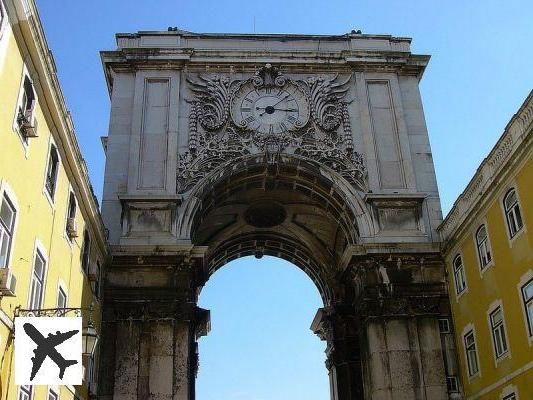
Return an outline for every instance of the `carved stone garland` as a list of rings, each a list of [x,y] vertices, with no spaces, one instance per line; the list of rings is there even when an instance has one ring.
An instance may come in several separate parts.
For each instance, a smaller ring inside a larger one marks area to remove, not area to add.
[[[196,80],[186,77],[195,98],[187,100],[191,105],[189,117],[189,150],[178,157],[177,176],[177,193],[186,193],[211,172],[224,164],[247,156],[264,153],[266,155],[274,150],[278,153],[294,154],[317,162],[331,168],[340,174],[359,190],[366,190],[366,171],[363,156],[354,150],[352,135],[348,112],[348,103],[344,100],[351,77],[339,82],[338,76],[328,77],[324,76],[312,77],[305,80],[292,80],[282,75],[277,69],[268,64],[247,80],[235,80],[231,81],[229,77],[217,74],[204,75],[199,74]],[[289,82],[299,87],[305,94],[310,106],[310,117],[308,122],[303,126],[274,135],[262,134],[236,125],[230,117],[230,106],[236,91],[243,85],[250,82],[256,87],[269,86],[283,87]]]

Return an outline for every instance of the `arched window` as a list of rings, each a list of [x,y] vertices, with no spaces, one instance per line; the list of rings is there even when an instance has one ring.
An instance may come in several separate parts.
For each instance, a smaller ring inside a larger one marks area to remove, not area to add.
[[[482,224],[478,229],[476,233],[476,241],[477,249],[481,267],[482,270],[485,267],[491,262],[492,258],[490,244],[488,236],[486,226]]]
[[[462,260],[461,256],[457,255],[454,259],[453,262],[454,276],[455,280],[456,292],[458,294],[462,293],[466,288],[466,277]]]
[[[51,199],[53,199],[55,192],[57,181],[58,170],[59,164],[59,159],[56,147],[53,144],[50,149],[47,172],[46,177],[46,184],[45,182],[46,189]]]
[[[521,230],[523,226],[523,222],[516,192],[514,188],[509,190],[505,196],[503,201],[505,210],[506,217],[506,221],[508,226],[509,233],[511,238],[515,236],[517,232]]]

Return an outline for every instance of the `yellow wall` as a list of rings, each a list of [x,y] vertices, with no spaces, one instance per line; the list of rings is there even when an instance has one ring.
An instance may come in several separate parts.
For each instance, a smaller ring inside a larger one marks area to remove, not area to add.
[[[516,386],[520,400],[533,400],[533,338],[529,340],[519,283],[528,272],[533,274],[533,164],[530,150],[525,161],[518,165],[505,181],[496,183],[497,189],[488,200],[486,205],[480,205],[479,211],[459,237],[455,239],[456,245],[445,254],[448,271],[450,298],[454,319],[457,347],[466,399],[480,393],[482,399],[501,399],[502,390],[510,385]],[[509,356],[496,363],[491,331],[489,327],[488,309],[495,300],[502,301],[506,332],[508,338]],[[525,227],[510,241],[502,205],[504,195],[511,186],[517,190]],[[468,380],[463,337],[463,330],[467,324],[474,324],[480,367],[480,376]],[[477,229],[482,223],[486,223],[492,250],[493,264],[489,266],[481,273],[474,236]],[[457,253],[461,254],[466,271],[467,291],[458,298],[455,288],[452,261]]]
[[[58,287],[61,283],[68,294],[68,307],[87,307],[94,300],[96,309],[94,315],[98,320],[99,302],[92,294],[90,283],[81,268],[80,256],[86,217],[89,213],[80,208],[80,197],[76,192],[78,206],[76,216],[79,236],[70,243],[65,234],[65,226],[70,183],[64,165],[64,150],[60,148],[57,134],[52,136],[41,108],[44,97],[41,86],[36,85],[38,100],[38,138],[29,138],[29,146],[25,148],[18,134],[13,128],[13,121],[24,69],[24,65],[19,44],[8,28],[0,40],[8,40],[3,62],[0,67],[0,200],[5,189],[17,207],[17,218],[9,265],[17,280],[16,297],[3,297],[0,301],[0,308],[5,313],[3,317],[13,320],[16,307],[28,308],[29,289],[36,244],[40,243],[48,260],[45,281],[43,308],[57,308]],[[14,384],[14,373],[11,368],[13,346],[9,329],[6,323],[0,323],[0,350],[2,357],[1,383],[2,387],[1,399],[16,399],[18,389]],[[44,187],[48,156],[51,140],[56,143],[60,153],[60,166],[54,199],[51,203],[46,195]],[[105,250],[95,245],[96,241],[93,234],[92,263],[98,258],[103,268]],[[34,399],[46,399],[47,387],[35,386]],[[61,399],[72,399],[73,395],[67,387],[61,387]],[[75,388],[82,399],[86,397],[86,387]],[[36,82],[40,79],[30,70],[30,78]]]

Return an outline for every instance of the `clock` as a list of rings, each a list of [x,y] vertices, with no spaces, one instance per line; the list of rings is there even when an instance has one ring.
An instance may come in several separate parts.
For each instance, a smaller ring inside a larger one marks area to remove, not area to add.
[[[247,82],[236,91],[233,98],[231,109],[232,118],[238,126],[264,134],[277,135],[282,133],[300,128],[306,125],[309,119],[310,110],[307,98],[304,92],[295,84],[289,82],[282,87],[273,85],[257,87],[251,82]]]

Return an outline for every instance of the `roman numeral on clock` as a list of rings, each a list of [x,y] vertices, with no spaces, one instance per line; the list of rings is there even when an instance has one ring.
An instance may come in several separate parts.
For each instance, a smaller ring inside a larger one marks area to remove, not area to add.
[[[246,124],[250,124],[251,122],[255,121],[255,117],[252,115],[248,116],[248,117],[244,119],[244,121]]]
[[[292,115],[290,115],[287,117],[287,121],[293,124],[298,124],[298,119]]]

